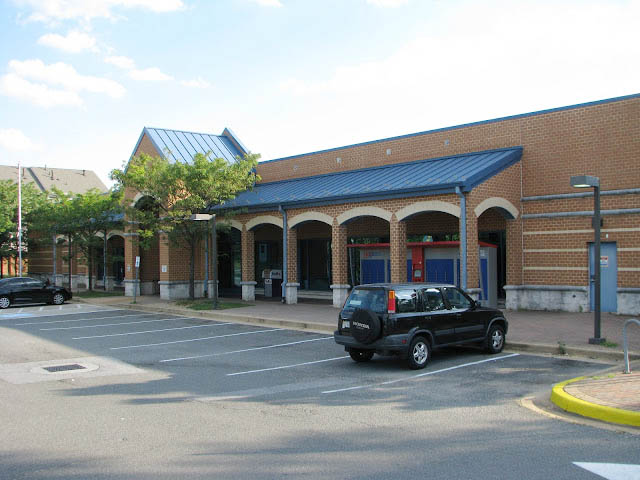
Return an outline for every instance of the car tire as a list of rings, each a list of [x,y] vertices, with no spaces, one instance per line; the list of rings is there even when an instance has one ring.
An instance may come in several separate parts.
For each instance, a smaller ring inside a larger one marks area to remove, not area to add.
[[[412,369],[421,369],[427,366],[430,359],[431,351],[431,346],[428,340],[423,337],[419,336],[413,339],[410,345],[408,355],[408,366]]]
[[[52,303],[55,305],[61,305],[65,302],[65,298],[63,294],[61,293],[55,293],[52,297]]]
[[[367,309],[356,309],[352,315],[350,328],[351,334],[355,340],[362,344],[370,344],[380,337],[381,329],[381,323],[377,314],[371,310]]]
[[[4,309],[8,308],[11,304],[11,303],[10,299],[6,296],[1,296],[0,299],[0,309]]]
[[[354,361],[360,363],[368,362],[372,359],[374,355],[374,351],[369,350],[355,349],[349,350],[349,354]]]
[[[505,337],[504,328],[500,325],[492,325],[489,330],[485,342],[485,349],[488,353],[493,354],[499,353],[503,350],[505,342]]]

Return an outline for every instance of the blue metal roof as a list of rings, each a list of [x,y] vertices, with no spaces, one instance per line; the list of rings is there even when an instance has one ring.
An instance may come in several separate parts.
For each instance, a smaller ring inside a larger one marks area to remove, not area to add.
[[[173,161],[190,162],[196,153],[205,154],[211,150],[213,158],[222,158],[230,162],[238,156],[242,157],[246,152],[240,151],[226,135],[216,135],[155,128],[145,127],[133,151],[134,155],[144,134],[147,134],[157,151]],[[242,148],[242,144],[236,139],[236,141]]]
[[[257,184],[252,190],[243,192],[214,209],[248,208],[252,210],[270,209],[281,205],[285,207],[339,203],[346,201],[360,201],[411,196],[430,195],[455,192],[455,188],[459,187],[464,191],[468,191],[520,160],[523,148],[515,147],[389,165],[281,181]]]

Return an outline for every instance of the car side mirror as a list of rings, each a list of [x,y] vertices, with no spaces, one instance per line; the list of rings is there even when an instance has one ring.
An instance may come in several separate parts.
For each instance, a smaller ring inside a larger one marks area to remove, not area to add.
[[[470,309],[473,310],[475,310],[478,306],[478,302],[472,299],[471,301],[471,305]]]

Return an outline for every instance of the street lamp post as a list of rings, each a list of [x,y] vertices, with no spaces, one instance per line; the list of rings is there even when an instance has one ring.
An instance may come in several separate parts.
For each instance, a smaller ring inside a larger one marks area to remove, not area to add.
[[[212,287],[213,298],[212,309],[218,309],[218,294],[217,281],[218,277],[217,272],[217,246],[216,223],[216,214],[192,214],[190,219],[196,221],[211,221],[212,227],[212,243],[211,256],[213,289]]]
[[[594,230],[594,270],[593,274],[594,290],[594,337],[589,339],[589,344],[602,344],[607,340],[601,337],[601,289],[600,238],[600,226],[601,222],[600,209],[600,178],[586,175],[571,176],[571,186],[578,188],[594,188],[594,214],[592,219]]]

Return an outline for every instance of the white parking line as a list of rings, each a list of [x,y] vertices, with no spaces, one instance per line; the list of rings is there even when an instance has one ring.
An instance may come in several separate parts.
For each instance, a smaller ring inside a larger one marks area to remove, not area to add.
[[[130,349],[136,348],[140,348],[173,344],[182,343],[201,341],[220,338],[261,333],[280,331],[285,329],[279,328],[281,329],[274,329],[254,331],[238,333],[215,336],[184,340],[165,342],[158,343],[152,344],[146,344],[129,346],[119,347],[113,347],[109,349],[113,350]]]
[[[149,333],[162,332],[177,330],[212,327],[225,325],[229,325],[232,323],[219,323],[217,324],[212,324],[192,326],[170,328],[153,330],[145,331],[140,331],[124,333],[111,334],[91,336],[73,337],[72,340],[102,338],[133,335]]]
[[[308,365],[321,363],[345,359],[350,357],[348,356],[342,356],[333,358],[320,360],[301,363],[291,365],[261,369],[234,373],[227,374],[227,376],[234,376],[255,373],[291,368]]]
[[[121,315],[115,315],[107,317],[90,318],[86,318],[66,320],[49,321],[41,322],[33,322],[16,324],[13,326],[35,325],[39,325],[61,323],[66,323],[88,321],[97,320],[101,320],[113,318],[134,317],[142,316],[157,315],[157,313],[149,313],[145,314]],[[87,313],[96,313],[94,312],[84,312]]]
[[[314,339],[278,344],[244,349],[226,352],[185,357],[176,358],[163,360],[160,360],[159,363],[163,363],[187,360],[226,355],[258,350],[268,349],[287,346],[317,341],[333,339],[333,337],[323,337]]]
[[[321,393],[326,394],[376,387],[383,385],[388,385],[400,382],[407,381],[422,377],[453,370],[475,365],[509,358],[519,356],[519,354],[516,353],[499,357],[495,357],[474,362],[467,363],[434,371],[432,371],[398,379],[373,384],[356,386],[340,389],[324,391]]]
[[[63,327],[43,328],[39,330],[41,331],[66,330],[77,329],[97,328],[110,326],[129,325],[145,323],[159,322],[179,320],[184,320],[184,317],[175,317],[171,318],[157,319],[150,320],[146,320],[131,322],[122,322],[106,324],[90,325],[77,326],[69,327]],[[128,315],[130,316],[137,317],[134,315]],[[106,318],[112,318],[111,316]],[[122,318],[121,316],[116,318]],[[82,321],[80,320],[74,320],[77,321]]]

